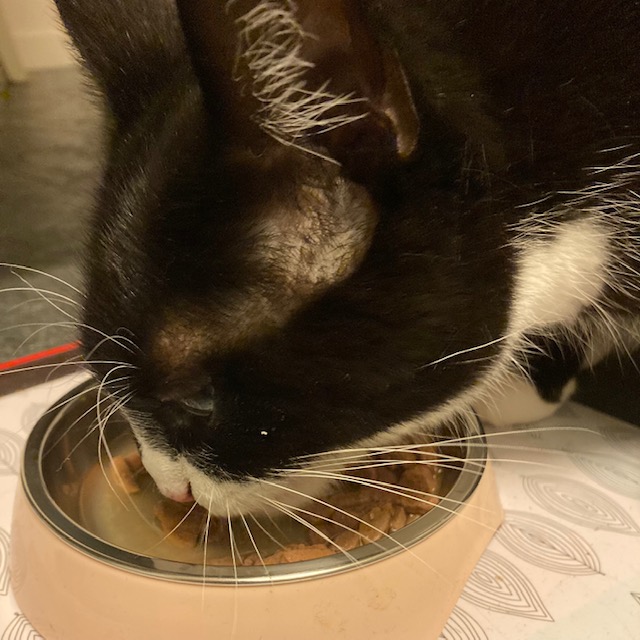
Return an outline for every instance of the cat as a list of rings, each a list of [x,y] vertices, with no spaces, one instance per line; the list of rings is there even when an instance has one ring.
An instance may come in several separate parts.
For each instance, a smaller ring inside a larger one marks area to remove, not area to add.
[[[476,414],[487,421],[505,425],[544,417],[574,392],[576,373],[615,347],[632,350],[640,337],[640,55],[640,4],[631,1],[503,0],[177,0],[56,0],[63,20],[111,116],[104,177],[96,197],[86,261],[82,345],[93,373],[130,419],[146,467],[163,494],[180,502],[194,499],[216,516],[261,510],[278,485],[288,488],[290,502],[326,491],[326,480],[294,473],[318,455],[347,448],[393,444]]]

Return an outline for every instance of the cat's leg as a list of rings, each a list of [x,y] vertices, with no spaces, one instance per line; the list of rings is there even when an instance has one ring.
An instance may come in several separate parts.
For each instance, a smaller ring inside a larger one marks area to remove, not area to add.
[[[501,427],[517,424],[535,422],[551,415],[568,399],[572,396],[577,387],[576,376],[582,365],[582,357],[578,350],[566,340],[537,336],[530,339],[531,348],[520,371],[507,373],[501,376],[500,383],[492,389],[490,395],[476,403],[474,408],[482,421]]]
[[[541,395],[536,385],[522,375],[514,374],[508,374],[503,385],[489,398],[478,401],[474,406],[477,414],[482,421],[500,427],[526,423],[536,422],[554,414],[561,405],[572,396],[577,387],[576,379],[572,378],[558,391],[557,400],[548,399]]]

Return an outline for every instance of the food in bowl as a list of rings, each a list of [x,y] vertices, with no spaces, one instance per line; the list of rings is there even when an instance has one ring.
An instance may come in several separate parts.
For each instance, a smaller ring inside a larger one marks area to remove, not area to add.
[[[438,454],[433,443],[402,449],[361,460],[341,474],[344,478],[335,482],[329,495],[322,499],[315,499],[306,508],[289,515],[308,530],[300,542],[279,543],[279,549],[265,555],[260,552],[250,527],[245,521],[246,530],[252,542],[251,547],[244,553],[234,547],[230,535],[233,529],[225,518],[210,517],[205,509],[196,503],[184,504],[159,496],[152,510],[154,526],[159,527],[164,539],[179,548],[193,549],[210,544],[228,549],[228,554],[203,557],[208,565],[266,566],[314,559],[338,553],[347,554],[354,549],[369,543],[374,543],[412,522],[435,507],[440,500],[442,468],[438,464]],[[151,483],[137,452],[112,457],[108,483],[111,488],[128,496],[138,494]],[[263,526],[257,521],[253,528]]]

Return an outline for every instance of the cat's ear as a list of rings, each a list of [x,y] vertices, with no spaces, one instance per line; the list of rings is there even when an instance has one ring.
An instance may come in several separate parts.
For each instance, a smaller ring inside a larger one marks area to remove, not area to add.
[[[409,158],[417,145],[419,122],[406,75],[396,52],[375,37],[358,0],[232,0],[217,2],[210,0],[178,0],[179,12],[195,66],[212,108],[222,109],[240,127],[250,121],[277,140],[317,152],[320,147],[330,159],[367,172],[371,167]],[[220,106],[221,95],[226,103]]]
[[[251,135],[252,114],[256,113],[259,106],[252,94],[245,89],[238,74],[238,55],[242,34],[236,19],[230,9],[235,0],[176,0],[178,13],[193,65],[200,82],[209,110],[222,129],[228,129],[236,135]]]

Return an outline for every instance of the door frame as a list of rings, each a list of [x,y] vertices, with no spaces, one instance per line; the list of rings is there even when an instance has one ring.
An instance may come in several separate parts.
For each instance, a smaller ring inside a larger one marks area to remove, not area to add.
[[[15,83],[23,82],[27,80],[27,71],[20,58],[14,39],[3,11],[2,4],[0,4],[0,64],[9,81]]]

